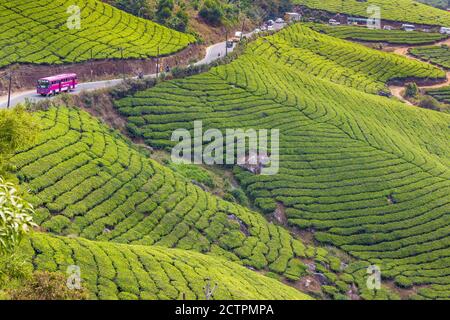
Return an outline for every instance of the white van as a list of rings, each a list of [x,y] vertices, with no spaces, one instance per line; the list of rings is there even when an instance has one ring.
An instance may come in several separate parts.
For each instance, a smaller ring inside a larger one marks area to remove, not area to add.
[[[440,32],[442,34],[450,34],[450,28],[448,27],[441,27]]]

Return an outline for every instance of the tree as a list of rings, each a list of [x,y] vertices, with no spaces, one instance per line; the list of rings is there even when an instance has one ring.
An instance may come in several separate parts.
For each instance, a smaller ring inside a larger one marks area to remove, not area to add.
[[[181,9],[179,10],[178,10],[175,16],[170,23],[172,28],[179,31],[184,32],[187,30],[189,21],[189,17],[185,10]]]
[[[218,25],[222,23],[222,19],[224,15],[223,9],[220,4],[217,0],[206,0],[203,5],[199,12],[200,17],[201,17],[208,23],[214,25]]]
[[[16,195],[17,191],[11,183],[5,182],[0,176],[0,254],[3,255],[13,254],[25,234],[29,232],[31,228],[36,226],[33,221],[32,217],[34,213],[33,206],[20,197]]]
[[[115,2],[115,6],[120,9],[124,11],[128,12],[136,16],[147,18],[152,18],[152,10],[149,4],[148,0],[118,0]]]
[[[416,84],[417,83],[409,83],[406,88],[405,95],[406,98],[416,98],[418,96],[419,90]]]
[[[163,24],[172,17],[172,13],[174,8],[174,1],[172,0],[159,0],[157,7],[156,17],[157,17],[158,22],[162,23]]]
[[[0,174],[2,174],[5,169],[9,157],[18,149],[26,146],[34,142],[37,136],[39,126],[35,118],[22,107],[19,106],[11,110],[0,110]]]

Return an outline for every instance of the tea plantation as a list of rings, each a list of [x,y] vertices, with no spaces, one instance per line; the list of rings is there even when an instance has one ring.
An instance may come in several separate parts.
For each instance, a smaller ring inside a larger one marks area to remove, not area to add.
[[[280,282],[251,271],[246,268],[222,258],[207,256],[191,251],[172,249],[155,246],[149,246],[127,245],[103,242],[91,241],[80,238],[57,237],[41,233],[36,233],[22,244],[22,251],[37,270],[56,271],[66,272],[67,268],[72,265],[79,266],[83,281],[82,285],[89,290],[90,298],[107,300],[126,299],[164,300],[169,299],[175,300],[185,298],[191,300],[206,300],[204,288],[209,278],[212,287],[216,282],[218,286],[214,295],[214,299],[263,299],[298,300],[311,299],[308,296]]]
[[[450,86],[446,86],[448,87],[444,87],[435,89],[430,89],[426,90],[426,93],[439,101],[443,102],[447,104],[450,104]]]
[[[118,110],[128,118],[130,130],[144,138],[149,145],[163,147],[174,145],[170,140],[172,131],[177,128],[193,129],[193,120],[202,120],[204,129],[249,128],[280,129],[280,172],[273,176],[255,175],[241,169],[234,170],[255,205],[271,214],[279,204],[285,206],[290,224],[311,229],[318,241],[338,246],[355,257],[381,266],[385,278],[394,280],[396,285],[407,288],[416,285],[418,298],[450,297],[450,236],[450,202],[449,115],[411,107],[387,98],[367,93],[379,90],[384,82],[395,76],[425,78],[443,76],[442,71],[418,62],[375,51],[315,32],[304,27],[295,26],[270,37],[260,39],[249,45],[245,54],[230,64],[218,67],[205,74],[169,81],[116,102]],[[354,265],[356,273],[366,271]]]
[[[156,56],[159,48],[161,56],[179,51],[195,41],[193,36],[177,32],[147,20],[138,18],[97,0],[71,0],[67,1],[57,0],[53,1],[47,0],[36,1],[14,0],[0,0],[0,67],[15,63],[55,64],[79,62],[91,59],[122,58],[143,58]],[[77,10],[69,8],[74,5],[79,8],[79,20]]]
[[[294,4],[302,5],[312,9],[316,9],[334,13],[342,13],[353,16],[370,17],[374,12],[368,12],[369,6],[378,6],[381,10],[381,16],[383,20],[387,20],[413,23],[429,25],[446,26],[450,26],[450,13],[440,9],[425,5],[413,0],[368,0],[364,1],[352,0],[294,0]]]
[[[432,63],[443,67],[450,70],[450,48],[446,45],[441,46],[433,46],[413,48],[409,50],[409,53],[418,58],[428,61]]]
[[[386,42],[392,44],[404,44],[413,45],[430,44],[447,38],[449,36],[438,33],[408,32],[401,30],[370,29],[365,27],[353,26],[333,26],[322,24],[312,24],[312,29],[316,31],[328,34],[338,38],[361,41],[376,42]]]
[[[445,72],[428,64],[421,63],[404,57],[371,49],[364,46],[321,34],[301,24],[297,24],[272,36],[256,42],[252,47],[256,54],[266,57],[270,63],[279,63],[320,78],[329,80],[370,93],[389,92],[385,84],[391,79],[424,78],[445,79]]]

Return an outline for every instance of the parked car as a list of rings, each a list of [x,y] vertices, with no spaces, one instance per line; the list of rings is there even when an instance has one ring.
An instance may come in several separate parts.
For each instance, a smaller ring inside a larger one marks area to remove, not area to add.
[[[285,21],[281,18],[278,18],[278,20],[277,18],[275,22],[279,24],[285,23],[283,22]]]
[[[393,27],[389,25],[386,25],[382,28],[385,30],[393,30],[394,28]]]

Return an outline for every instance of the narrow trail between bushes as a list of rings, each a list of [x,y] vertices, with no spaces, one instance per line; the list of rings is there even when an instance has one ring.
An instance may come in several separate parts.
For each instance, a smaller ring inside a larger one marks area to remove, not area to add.
[[[212,45],[206,48],[205,58],[195,63],[196,66],[209,64],[226,56],[226,52],[230,53],[236,48],[236,43],[233,43],[233,46],[229,48],[226,47],[226,40]],[[100,89],[113,87],[121,83],[124,80],[122,79],[117,79],[101,81],[80,83],[71,93],[76,94],[82,91],[92,91]],[[50,99],[48,97],[44,97],[37,95],[35,90],[30,90],[26,91],[11,94],[11,100],[10,107],[13,107],[18,104],[23,103],[27,100],[34,102],[40,100]],[[7,107],[8,96],[0,96],[0,109]],[[284,28],[287,25],[283,23],[276,23],[273,30],[278,31]],[[248,38],[255,34],[255,30],[243,35],[244,37]],[[144,78],[155,78],[157,74],[144,75]],[[133,77],[130,79],[135,79],[138,77]]]

